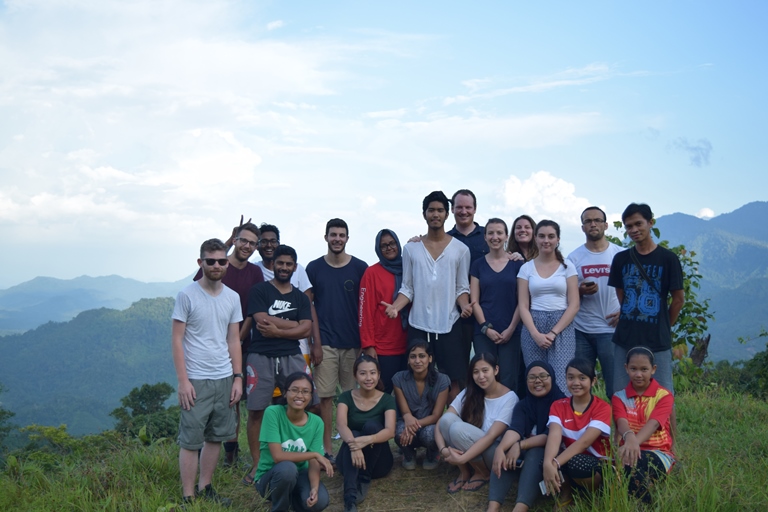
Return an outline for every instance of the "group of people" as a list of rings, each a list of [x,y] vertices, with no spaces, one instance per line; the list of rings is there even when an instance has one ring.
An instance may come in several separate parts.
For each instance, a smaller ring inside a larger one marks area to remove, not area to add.
[[[272,510],[323,510],[330,499],[320,480],[321,470],[332,476],[334,467],[344,475],[344,509],[352,512],[367,493],[371,480],[387,475],[395,462],[387,442],[393,438],[402,451],[405,470],[416,468],[416,449],[424,446],[423,468],[434,469],[440,460],[459,467],[459,474],[448,486],[448,492],[475,491],[490,482],[489,510],[498,510],[515,475],[520,477],[516,510],[527,510],[540,487],[567,497],[569,481],[582,488],[599,484],[611,421],[611,406],[591,394],[599,359],[606,392],[613,405],[614,431],[621,436],[620,458],[633,471],[634,493],[647,498],[646,481],[667,471],[674,461],[671,442],[675,429],[671,368],[671,329],[683,304],[682,270],[676,256],[652,240],[653,214],[647,204],[630,204],[621,217],[634,246],[628,251],[605,240],[606,214],[598,207],[586,208],[580,218],[586,242],[565,259],[559,251],[560,227],[556,222],[522,215],[512,223],[512,237],[504,220],[492,217],[483,228],[474,222],[476,196],[464,188],[449,198],[437,190],[425,197],[421,206],[428,231],[402,246],[394,230],[380,230],[374,242],[379,261],[371,266],[345,252],[350,230],[342,219],[331,219],[326,226],[327,253],[302,268],[294,249],[281,243],[277,226],[241,222],[226,243],[212,238],[201,245],[197,280],[179,293],[173,315],[172,345],[181,409],[179,459],[184,501],[200,496],[226,504],[210,484],[223,442],[226,464],[236,461],[240,395],[248,409],[247,436],[254,467],[242,479],[272,501]],[[334,398],[341,449],[333,457],[332,420]],[[448,213],[452,211],[457,225],[445,231]],[[262,261],[248,261],[257,248]]]

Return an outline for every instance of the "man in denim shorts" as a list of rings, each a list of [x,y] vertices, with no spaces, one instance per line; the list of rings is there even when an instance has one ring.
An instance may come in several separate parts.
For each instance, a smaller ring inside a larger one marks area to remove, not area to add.
[[[181,411],[178,440],[180,447],[179,461],[184,502],[190,502],[197,496],[228,506],[232,500],[218,496],[211,485],[212,476],[220,455],[221,443],[234,437],[238,420],[234,407],[241,397],[243,384],[239,327],[242,317],[239,295],[221,283],[228,265],[226,246],[217,238],[202,243],[198,264],[204,273],[202,278],[186,287],[178,294],[172,316],[172,354],[178,380],[178,394]],[[198,466],[198,451],[200,463],[200,474],[195,488]]]

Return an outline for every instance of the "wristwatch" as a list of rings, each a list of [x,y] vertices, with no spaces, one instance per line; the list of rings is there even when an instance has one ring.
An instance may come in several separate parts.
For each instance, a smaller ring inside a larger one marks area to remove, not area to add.
[[[486,335],[487,330],[493,328],[492,324],[490,322],[486,322],[482,324],[481,329],[481,334]]]
[[[244,379],[244,375],[241,373],[235,373],[234,375],[233,373],[233,378],[239,378]]]

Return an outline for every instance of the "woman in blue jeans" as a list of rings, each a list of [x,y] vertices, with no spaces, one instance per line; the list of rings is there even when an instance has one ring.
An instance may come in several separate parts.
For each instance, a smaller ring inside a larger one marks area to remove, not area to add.
[[[265,410],[260,434],[260,457],[255,478],[256,491],[272,502],[271,512],[288,511],[291,507],[298,512],[320,512],[329,505],[329,496],[325,487],[320,481],[320,469],[324,469],[329,476],[333,475],[332,465],[323,455],[322,437],[323,433],[323,423],[319,417],[306,411],[307,406],[311,404],[315,384],[305,372],[296,372],[286,377],[284,393],[285,405],[272,405]]]
[[[518,490],[514,512],[527,512],[539,494],[538,484],[542,479],[542,463],[548,430],[547,426],[551,403],[565,396],[554,383],[553,367],[544,361],[533,361],[525,370],[528,394],[518,403],[514,409],[510,426],[494,453],[487,512],[499,512],[514,479],[518,479]]]

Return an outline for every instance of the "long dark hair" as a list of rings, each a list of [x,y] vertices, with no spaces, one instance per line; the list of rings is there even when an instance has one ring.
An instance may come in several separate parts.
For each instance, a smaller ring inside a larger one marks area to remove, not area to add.
[[[538,255],[538,249],[535,243],[535,239],[532,239],[528,248],[527,254],[523,252],[515,238],[515,226],[519,220],[527,220],[531,226],[532,231],[535,233],[537,223],[529,216],[524,214],[516,218],[513,222],[510,229],[512,234],[509,238],[507,246],[507,251],[511,253],[517,252],[522,255],[526,262],[533,259]]]
[[[360,364],[368,362],[375,364],[379,377],[375,389],[384,392],[384,384],[381,378],[381,372],[379,363],[377,359],[372,357],[365,354],[361,354],[355,361],[353,365],[353,376],[356,376],[358,369]]]
[[[436,385],[438,377],[438,372],[435,366],[434,360],[428,362],[427,369],[427,375],[425,380],[428,387],[432,388]],[[419,339],[411,342],[408,347],[408,357],[415,348],[423,348],[429,357],[434,357],[429,343],[425,340]],[[413,370],[408,364],[408,370],[413,377]]]
[[[497,366],[497,360],[491,353],[483,352],[475,355],[470,361],[468,368],[466,392],[462,404],[461,419],[465,422],[481,428],[484,420],[485,398],[485,393],[483,389],[474,382],[473,373],[476,364],[480,361],[485,361],[495,370]],[[495,374],[493,380],[497,380]]]
[[[536,238],[541,227],[553,227],[559,240],[560,237],[560,228],[559,224],[554,221],[550,220],[543,220],[539,222],[534,231],[534,238]],[[559,241],[555,250],[555,254],[558,261],[567,269],[564,258],[562,254],[559,249]]]

